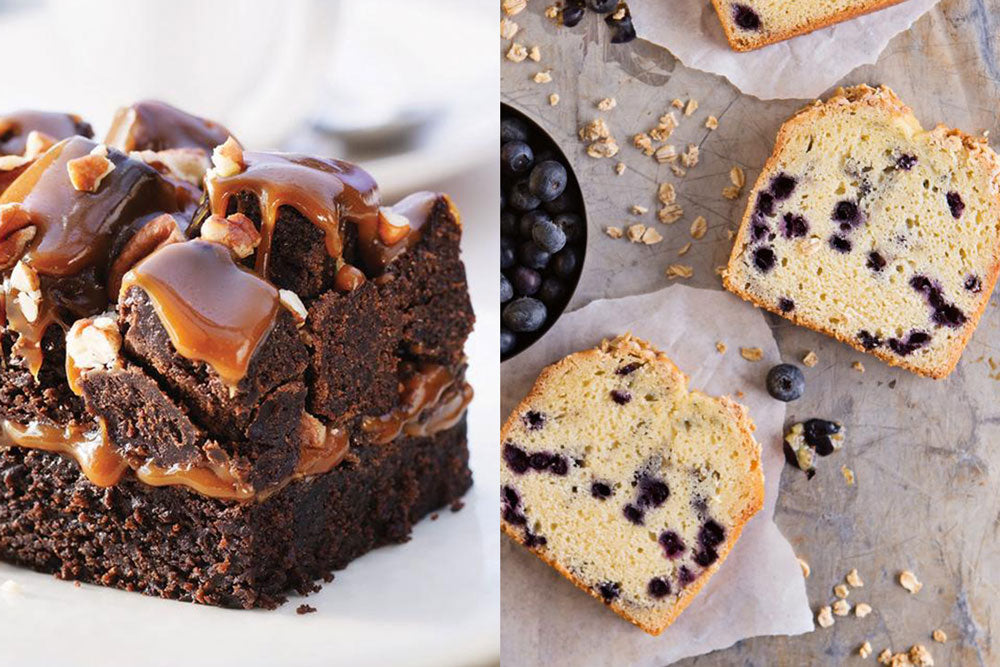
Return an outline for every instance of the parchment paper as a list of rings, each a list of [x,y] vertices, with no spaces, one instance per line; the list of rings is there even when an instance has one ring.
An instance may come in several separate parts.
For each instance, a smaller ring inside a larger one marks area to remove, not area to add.
[[[764,99],[816,98],[859,65],[875,63],[879,55],[893,37],[908,28],[921,16],[934,6],[937,0],[909,0],[898,5],[754,51],[739,54],[730,49],[714,8],[708,0],[631,0],[629,4],[638,36],[666,48],[687,66],[724,76],[743,92]]]
[[[676,285],[652,293],[618,299],[596,301],[563,316],[546,336],[528,350],[502,366],[502,416],[506,416],[526,394],[541,368],[572,352],[594,346],[602,338],[629,331],[663,349],[691,379],[690,386],[715,395],[745,393],[739,400],[747,406],[756,424],[755,436],[762,446],[766,493],[764,507],[749,523],[725,563],[678,620],[659,637],[650,637],[578,590],[529,552],[505,539],[502,548],[501,652],[504,665],[626,665],[658,667],[682,658],[724,648],[744,638],[766,634],[799,634],[814,629],[800,568],[791,547],[772,522],[783,460],[780,444],[785,408],[763,391],[763,375],[779,358],[778,348],[760,310],[750,308],[728,293]],[[739,347],[761,347],[765,358],[752,364],[741,357]],[[729,348],[723,355],[716,350],[716,341],[724,341]]]

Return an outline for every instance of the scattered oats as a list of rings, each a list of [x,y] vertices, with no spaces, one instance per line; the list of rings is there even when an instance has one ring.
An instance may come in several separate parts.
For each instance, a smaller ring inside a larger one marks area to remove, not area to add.
[[[641,240],[643,244],[650,245],[661,242],[663,239],[662,235],[653,227],[648,227],[643,234]]]
[[[594,158],[599,158],[612,157],[618,153],[619,149],[618,145],[613,138],[610,137],[593,142],[587,149],[588,155]]]
[[[761,348],[755,347],[741,347],[740,351],[743,358],[749,361],[754,362],[761,360],[763,357],[763,352]]]
[[[674,98],[671,103],[671,106],[675,108],[682,109],[684,108],[684,105],[683,101],[678,98]]]
[[[661,183],[658,187],[658,191],[657,195],[660,202],[666,205],[673,204],[676,200],[676,193],[674,185],[671,183]]]
[[[536,45],[530,48],[528,55],[529,59],[535,62],[540,62],[541,58],[540,48]]]
[[[501,0],[501,6],[504,12],[509,16],[516,15],[526,8],[527,0]]]
[[[597,103],[597,108],[602,111],[608,111],[616,107],[617,103],[615,98],[603,98]]]
[[[550,106],[555,106],[560,102],[560,97],[557,93],[553,93],[549,95],[549,102]]]
[[[718,120],[715,116],[709,115],[705,122],[705,127],[710,130],[714,130],[718,128],[719,124]]]
[[[690,266],[679,264],[670,264],[667,269],[666,275],[669,279],[676,278],[690,278],[693,274],[693,268]]]
[[[865,603],[858,603],[855,607],[855,616],[859,618],[864,618],[872,612],[872,608],[869,604]]]
[[[674,162],[671,166],[671,170],[673,174],[677,177],[681,178],[686,175],[686,171],[681,167]]]
[[[692,98],[687,103],[684,108],[684,115],[689,118],[697,109],[699,105],[697,101]]]
[[[798,562],[802,571],[803,578],[807,578],[811,575],[811,570],[810,566],[807,561],[800,557],[797,557]],[[723,349],[719,351],[724,351]]]
[[[923,584],[919,581],[914,573],[908,570],[903,570],[899,576],[899,584],[912,594],[918,593],[922,588]]]
[[[839,598],[847,598],[849,594],[849,588],[844,584],[839,584],[834,587],[834,594]]]
[[[619,162],[615,165],[614,169],[617,175],[620,175],[624,173],[626,169],[626,166],[624,162]]]
[[[844,464],[841,469],[842,474],[847,485],[853,486],[855,483],[855,475],[852,469],[851,469]]]
[[[802,362],[805,366],[810,367],[814,367],[818,362],[818,357],[815,352],[810,350],[803,356]]]
[[[856,371],[860,373],[864,373],[865,372],[865,368],[861,361],[856,361],[852,363],[852,368]]]
[[[892,655],[891,650],[887,648],[882,651],[877,658],[877,660],[880,664],[887,665],[892,659]]]
[[[743,170],[738,166],[733,166],[729,173],[731,183],[738,188],[742,188],[745,184],[745,175]]]
[[[926,647],[920,644],[916,644],[910,648],[909,655],[910,662],[916,667],[933,667],[934,661],[932,656]]]
[[[640,205],[632,205],[629,210],[631,214],[636,215],[642,215],[648,212],[648,208]]]
[[[861,577],[856,568],[854,568],[844,577],[848,585],[856,588],[865,586]]]
[[[832,606],[833,613],[838,616],[847,616],[850,611],[850,604],[845,600],[841,599],[834,602]]]
[[[692,168],[698,164],[699,158],[699,149],[697,145],[693,144],[689,144],[686,151],[681,157],[681,161],[684,166],[688,168]]]
[[[635,224],[627,227],[627,234],[629,241],[636,243],[641,242],[642,236],[646,230],[646,226],[642,224]]]
[[[518,63],[524,61],[528,55],[527,49],[521,44],[517,42],[513,42],[510,47],[505,56],[510,61]]]
[[[640,150],[646,155],[653,155],[654,151],[650,137],[645,133],[639,133],[633,136],[633,145]]]
[[[592,142],[601,139],[605,139],[611,136],[609,128],[602,118],[596,118],[580,128],[579,132],[579,136],[582,141]]]
[[[15,580],[7,579],[0,586],[0,593],[6,596],[12,596],[22,594],[22,586]]]
[[[678,125],[677,119],[672,112],[668,112],[659,118],[658,125],[649,132],[653,139],[661,142],[668,140]]]
[[[611,18],[616,21],[620,21],[625,17],[626,13],[626,7],[621,6],[612,14]]]
[[[519,25],[506,17],[502,17],[500,20],[500,33],[502,39],[511,39],[515,36],[519,29]]]
[[[692,223],[690,229],[690,234],[696,241],[704,237],[707,231],[707,222],[705,218],[699,215]]]
[[[676,148],[670,144],[666,144],[661,146],[654,151],[653,155],[657,162],[661,164],[676,160],[677,156]]]
[[[726,344],[721,341],[717,341],[715,345],[716,349],[720,354],[724,354],[726,352],[727,348]],[[803,567],[803,572],[806,572],[808,569],[808,564],[803,560],[799,558],[800,565],[804,566]]]
[[[948,639],[947,634],[943,630],[939,629],[935,629],[932,634],[932,638],[939,643],[945,643]]]
[[[610,237],[616,239],[622,238],[623,234],[623,231],[621,227],[609,226],[605,228],[605,233]]]
[[[658,212],[658,218],[663,224],[670,224],[675,222],[683,216],[683,209],[679,204],[673,203],[663,206]]]
[[[823,606],[819,611],[817,615],[817,623],[823,628],[829,628],[834,624],[835,620],[832,614],[832,610],[830,606]]]
[[[858,653],[861,658],[866,659],[870,656],[872,652],[872,648],[870,642],[866,641],[858,648]]]
[[[691,242],[688,242],[678,250],[678,256],[682,256],[686,254],[690,249],[692,245]]]
[[[544,14],[546,18],[553,19],[557,19],[560,14],[560,10],[559,6],[555,5],[549,5],[545,10]]]
[[[741,193],[741,188],[734,186],[725,186],[722,191],[722,196],[727,199],[732,200],[738,199]]]
[[[552,81],[552,77],[549,70],[539,72],[534,75],[533,80],[536,83],[548,83]]]

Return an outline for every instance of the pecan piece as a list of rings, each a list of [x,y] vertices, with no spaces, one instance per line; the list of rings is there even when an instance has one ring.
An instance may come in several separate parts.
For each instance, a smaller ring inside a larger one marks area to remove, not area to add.
[[[28,245],[36,235],[36,227],[31,224],[30,214],[20,203],[9,203],[0,206],[0,270],[10,269],[23,255]]]
[[[172,215],[165,213],[150,221],[137,231],[126,243],[113,262],[109,272],[107,289],[109,298],[113,301],[117,301],[123,278],[126,273],[143,259],[162,246],[172,243],[185,241],[185,237],[180,230],[176,220]]]
[[[252,220],[242,213],[237,212],[227,217],[213,214],[201,224],[200,235],[204,240],[225,245],[238,260],[250,256],[261,242],[261,236]]]

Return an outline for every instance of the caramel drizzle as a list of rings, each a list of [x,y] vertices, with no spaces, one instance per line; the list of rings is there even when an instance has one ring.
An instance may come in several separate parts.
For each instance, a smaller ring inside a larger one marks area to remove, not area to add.
[[[41,345],[45,334],[49,326],[54,325],[64,326],[57,313],[50,299],[43,299],[39,305],[38,317],[33,321],[28,320],[10,289],[3,292],[3,301],[7,324],[7,328],[17,334],[17,338],[12,347],[12,354],[20,358],[25,364],[28,370],[36,380],[43,364],[44,357]]]
[[[137,150],[149,150],[158,151],[175,148],[198,148],[210,152],[212,148],[224,142],[230,134],[226,128],[216,123],[188,113],[161,101],[145,100],[117,110],[105,140],[106,144],[126,152]]]
[[[137,264],[123,279],[122,295],[132,286],[140,287],[149,297],[177,352],[186,358],[208,363],[228,385],[235,386],[245,376],[254,353],[273,328],[280,306],[279,293],[275,287],[235,263],[228,249],[221,245],[199,240],[166,245]]]
[[[40,132],[57,141],[79,134],[91,135],[90,125],[83,122],[79,116],[65,113],[37,111],[18,111],[0,116],[0,155],[22,155],[25,151],[28,134],[32,131]]]
[[[427,363],[419,366],[416,371],[401,383],[400,404],[388,413],[378,417],[367,417],[362,422],[362,430],[369,434],[370,441],[376,444],[387,444],[403,433],[413,436],[426,436],[451,427],[459,421],[472,398],[473,392],[471,386],[463,382],[459,383],[453,373],[445,366]]]

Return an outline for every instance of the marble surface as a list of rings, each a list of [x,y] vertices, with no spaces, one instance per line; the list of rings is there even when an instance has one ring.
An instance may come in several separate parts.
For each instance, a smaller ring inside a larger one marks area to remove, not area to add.
[[[994,296],[957,370],[943,382],[923,379],[890,367],[823,336],[767,315],[785,360],[796,361],[812,349],[820,363],[806,370],[807,395],[787,408],[788,421],[816,416],[838,419],[848,427],[846,449],[827,460],[814,480],[786,467],[775,519],[798,553],[812,568],[806,587],[814,610],[834,601],[833,588],[854,567],[866,582],[848,601],[869,603],[875,611],[864,619],[838,617],[835,626],[794,637],[761,637],[742,641],[732,648],[678,663],[684,665],[836,665],[859,661],[856,648],[867,639],[876,652],[925,644],[939,665],[997,665],[1000,652],[993,639],[1000,625],[1000,371],[1000,313]],[[579,308],[592,300],[650,292],[669,284],[664,269],[673,262],[691,265],[695,270],[687,285],[722,289],[714,268],[725,263],[731,243],[726,232],[738,224],[747,196],[731,202],[720,196],[732,165],[742,166],[750,185],[771,149],[779,124],[806,100],[762,101],[742,94],[722,78],[689,69],[661,47],[639,40],[627,45],[608,44],[606,26],[593,14],[572,30],[560,27],[542,16],[546,2],[534,2],[514,19],[522,27],[515,41],[541,47],[542,62],[502,63],[501,98],[529,114],[557,139],[573,163],[583,187],[589,214],[590,234],[583,276],[569,308]],[[1000,4],[997,0],[945,0],[889,45],[875,65],[860,67],[840,83],[885,83],[894,88],[927,128],[940,122],[972,132],[999,130],[996,99],[1000,96]],[[683,122],[670,141],[681,148],[692,142],[700,146],[700,163],[681,179],[631,146],[632,134],[652,127],[674,98],[699,100],[699,109]],[[614,159],[589,158],[575,132],[597,116],[604,117],[622,149]],[[604,236],[604,225],[651,224],[665,237],[662,243],[644,247]],[[674,182],[685,218],[669,227],[655,221],[657,182]],[[911,596],[896,580],[903,569],[913,570],[925,586]],[[708,219],[708,234],[693,241],[687,230],[698,214]],[[602,97],[615,97],[618,107],[603,113],[595,106]],[[551,69],[553,82],[539,85],[531,79],[537,71]],[[855,470],[856,483],[848,486],[841,472],[842,464]],[[719,128],[710,133],[703,124],[707,114],[719,117]],[[933,629],[942,628],[950,639],[941,645],[930,638]],[[633,203],[650,208],[642,217],[628,214]],[[733,354],[742,341],[734,331],[728,345]],[[619,159],[629,168],[619,177],[612,168]],[[552,91],[562,98],[554,108],[547,101]],[[681,258],[676,252],[690,241],[693,247]],[[863,362],[865,373],[852,369],[855,361]]]

